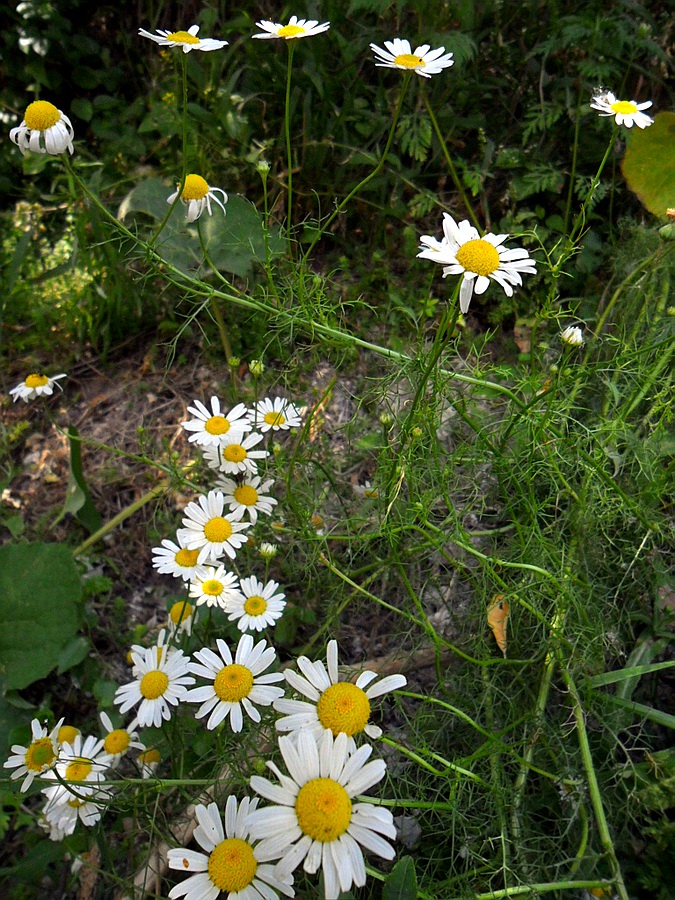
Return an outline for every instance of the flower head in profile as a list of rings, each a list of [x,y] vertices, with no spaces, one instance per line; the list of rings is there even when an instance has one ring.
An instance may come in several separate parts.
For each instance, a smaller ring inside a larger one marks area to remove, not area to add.
[[[229,197],[222,189],[210,186],[203,177],[197,174],[187,174],[182,192],[179,185],[176,191],[167,198],[168,205],[174,203],[180,194],[180,199],[187,207],[187,220],[190,224],[200,217],[205,208],[210,216],[212,214],[211,201],[217,203],[226,214],[225,205]],[[217,197],[216,192],[222,194],[222,200]]]
[[[179,535],[189,549],[199,549],[198,564],[216,562],[225,554],[234,560],[237,550],[248,540],[242,532],[250,527],[250,523],[243,523],[239,521],[243,513],[233,512],[224,515],[224,497],[221,491],[210,491],[207,495],[200,496],[197,502],[190,502],[185,508],[186,517],[182,520],[185,527],[179,531]]]
[[[456,223],[450,214],[444,213],[443,227],[444,238],[440,241],[430,236],[421,236],[422,250],[416,255],[420,258],[429,259],[444,266],[443,277],[450,275],[463,275],[460,291],[460,309],[463,314],[467,313],[473,293],[480,294],[485,293],[492,279],[498,283],[509,297],[513,295],[513,285],[522,285],[521,273],[536,274],[536,261],[530,258],[528,251],[522,248],[508,249],[502,245],[509,235],[488,233],[481,237],[476,229],[466,220]]]
[[[20,789],[22,793],[28,790],[35,778],[44,774],[55,766],[58,756],[58,734],[64,720],[63,717],[50,732],[36,718],[31,721],[31,731],[32,739],[28,746],[14,745],[10,748],[12,755],[4,762],[3,767],[7,769],[14,769],[11,775],[12,780],[25,776]]]
[[[304,860],[304,870],[311,875],[322,867],[326,900],[337,900],[341,891],[349,891],[352,885],[363,886],[367,880],[361,845],[386,859],[394,858],[394,849],[382,836],[392,839],[397,835],[390,810],[353,799],[383,779],[387,767],[383,760],[369,761],[373,745],[364,745],[353,754],[349,753],[346,734],[341,734],[336,738],[326,730],[318,741],[310,731],[301,731],[295,740],[290,735],[279,738],[279,747],[289,774],[285,776],[272,761],[266,763],[281,783],[276,784],[260,776],[251,776],[251,789],[276,805],[253,811],[247,819],[252,837],[264,839],[258,845],[262,853],[283,853],[276,868],[277,877],[285,880]]]
[[[35,373],[28,375],[24,381],[9,391],[14,401],[21,399],[27,402],[41,396],[48,396],[52,394],[55,386],[61,388],[57,380],[67,377],[65,373],[49,377],[43,374]]]
[[[397,674],[378,679],[377,673],[367,670],[361,673],[355,683],[339,678],[337,641],[330,640],[327,647],[327,667],[320,661],[312,662],[305,656],[298,657],[297,664],[302,675],[290,669],[286,669],[284,674],[290,686],[310,702],[282,698],[274,703],[274,710],[286,714],[276,722],[277,730],[295,732],[309,729],[318,739],[325,730],[336,736],[343,732],[347,737],[349,749],[353,751],[356,747],[354,736],[363,732],[372,739],[382,736],[381,728],[371,723],[371,700],[405,686],[407,682],[405,676]]]
[[[194,678],[188,674],[189,657],[185,656],[181,650],[176,650],[170,654],[165,654],[158,662],[156,646],[146,649],[143,655],[132,652],[136,673],[135,680],[118,688],[115,694],[114,703],[120,706],[120,712],[124,714],[138,704],[137,723],[143,727],[161,727],[162,721],[171,719],[172,709],[184,698],[189,685],[194,684]]]
[[[600,116],[609,117],[614,117],[616,124],[630,128],[635,124],[638,128],[643,129],[653,124],[653,119],[641,111],[652,106],[652,101],[647,101],[639,104],[635,101],[618,100],[612,92],[602,91],[593,96],[590,106],[599,112]]]
[[[257,402],[249,414],[253,426],[263,433],[270,431],[286,430],[301,426],[300,412],[294,405],[284,398],[278,397],[273,399],[267,398]]]
[[[86,827],[91,827],[99,821],[111,796],[110,790],[94,788],[86,797],[78,796],[72,793],[60,796],[56,794],[48,797],[43,810],[44,822],[43,827],[48,830],[50,839],[56,841],[60,841],[75,831],[76,826],[79,821]]]
[[[560,340],[566,345],[572,347],[579,347],[583,345],[584,341],[584,337],[582,329],[580,326],[567,326],[560,334]]]
[[[224,610],[229,610],[233,602],[243,598],[239,588],[239,583],[236,573],[226,572],[223,565],[216,567],[204,567],[203,571],[190,585],[190,598],[195,600],[197,606],[218,607]]]
[[[288,40],[313,36],[327,31],[330,26],[329,22],[319,24],[318,20],[312,20],[298,19],[296,15],[291,17],[287,25],[271,22],[263,19],[255,24],[262,29],[264,33],[251,36],[257,39],[281,39]]]
[[[10,130],[10,138],[19,148],[24,155],[28,152],[55,155],[60,155],[67,150],[72,155],[74,151],[73,144],[74,131],[70,119],[60,110],[55,106],[47,101],[38,100],[31,103],[26,109],[24,117],[20,125]]]
[[[276,651],[263,640],[254,645],[252,635],[244,634],[239,641],[234,659],[225,641],[217,638],[218,655],[208,648],[195,652],[194,657],[198,662],[190,663],[190,671],[209,682],[206,686],[194,687],[185,697],[185,701],[202,703],[196,713],[196,719],[208,715],[207,729],[212,730],[229,716],[232,731],[238,734],[243,728],[242,708],[254,722],[259,723],[262,718],[255,706],[269,706],[284,693],[283,689],[272,685],[285,679],[282,673],[263,674],[276,660]]]
[[[393,40],[384,42],[387,50],[384,50],[373,43],[369,45],[377,57],[375,65],[381,67],[386,67],[415,72],[421,76],[429,78],[454,64],[453,53],[445,53],[445,48],[441,47],[432,51],[429,44],[425,44],[417,47],[413,53],[409,41],[396,38]]]
[[[170,634],[173,636],[182,632],[190,636],[198,614],[195,606],[185,600],[180,600],[173,603],[168,612],[168,619],[167,624]]]
[[[225,414],[221,407],[220,401],[216,396],[212,396],[210,402],[211,409],[196,399],[194,406],[188,407],[188,412],[192,414],[193,418],[181,423],[182,427],[190,433],[189,442],[195,442],[201,446],[208,447],[219,446],[226,440],[236,437],[240,438],[253,427],[249,423],[247,407],[243,404],[238,404]]]
[[[161,762],[161,756],[159,752],[156,748],[151,748],[139,754],[137,758],[137,762],[140,768],[142,778],[148,779],[153,777]]]
[[[57,738],[57,742],[59,745],[64,744],[72,744],[76,736],[81,735],[81,730],[71,724],[62,724],[58,731]]]
[[[166,30],[158,29],[156,35],[143,29],[139,29],[139,35],[148,38],[161,46],[176,47],[182,47],[183,52],[187,53],[193,50],[208,51],[217,50],[228,45],[229,42],[206,38],[198,38],[199,26],[193,25],[186,31],[170,32]]]
[[[168,864],[171,869],[196,873],[180,884],[172,888],[168,896],[172,899],[184,896],[188,900],[214,900],[222,893],[224,900],[270,900],[277,897],[276,890],[289,897],[294,897],[291,875],[284,881],[279,880],[273,866],[265,864],[270,860],[278,858],[279,854],[262,854],[249,837],[248,816],[257,809],[258,799],[243,798],[238,805],[235,796],[231,795],[226,800],[224,828],[217,804],[197,805],[194,812],[198,823],[193,836],[205,853],[179,848],[168,849]]]
[[[280,585],[271,579],[266,585],[254,576],[247,578],[242,578],[240,582],[242,596],[230,604],[228,621],[236,621],[238,628],[242,631],[262,631],[265,627],[272,626],[283,614],[286,604],[284,593],[276,593]]]

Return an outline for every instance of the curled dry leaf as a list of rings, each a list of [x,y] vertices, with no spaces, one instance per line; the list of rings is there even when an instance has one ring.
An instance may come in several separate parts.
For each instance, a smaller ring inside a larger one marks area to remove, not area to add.
[[[487,618],[488,624],[493,632],[498,647],[506,657],[507,643],[506,631],[509,612],[509,605],[503,594],[498,594],[493,597],[488,606],[487,613]]]

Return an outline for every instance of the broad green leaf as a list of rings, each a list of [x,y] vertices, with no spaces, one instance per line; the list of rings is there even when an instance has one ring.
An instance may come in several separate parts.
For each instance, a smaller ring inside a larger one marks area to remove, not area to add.
[[[81,635],[75,637],[64,647],[59,656],[58,663],[57,674],[61,674],[77,665],[85,659],[90,649],[90,641],[85,637]]]
[[[675,207],[675,112],[661,112],[654,115],[654,124],[644,129],[631,129],[627,139],[627,149],[621,165],[623,174],[629,187],[639,198],[645,207],[653,214],[664,219],[667,209]]]
[[[384,883],[382,893],[382,900],[416,900],[417,894],[417,882],[414,861],[411,856],[403,856],[396,864]]]
[[[0,546],[0,672],[5,675],[7,689],[21,689],[47,676],[58,663],[61,652],[76,633],[80,622],[78,605],[81,595],[81,580],[71,554],[66,547],[58,544],[35,543]]]
[[[627,679],[640,676],[648,673],[675,666],[675,661],[667,661],[648,665],[636,666],[622,669],[597,675],[589,679],[590,686],[594,688],[626,680]]]
[[[62,509],[53,524],[57,523],[68,513],[72,514],[92,534],[102,526],[102,519],[91,498],[83,473],[80,442],[78,432],[74,426],[70,425],[68,429],[70,452],[70,472],[65,501]]]

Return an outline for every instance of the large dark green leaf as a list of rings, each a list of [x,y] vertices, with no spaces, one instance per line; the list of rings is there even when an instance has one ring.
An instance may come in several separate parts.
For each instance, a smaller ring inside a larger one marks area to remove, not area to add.
[[[655,115],[653,125],[641,130],[636,128],[632,129],[628,137],[628,144],[625,156],[622,162],[622,171],[630,188],[652,214],[665,219],[667,209],[675,207],[675,112],[661,112]]]

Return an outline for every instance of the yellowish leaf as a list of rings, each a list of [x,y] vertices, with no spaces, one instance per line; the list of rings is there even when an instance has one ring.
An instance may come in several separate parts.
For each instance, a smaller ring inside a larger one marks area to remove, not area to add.
[[[506,635],[509,612],[509,605],[503,594],[498,594],[493,597],[488,606],[487,615],[488,624],[493,632],[496,642],[505,657],[506,656],[507,644],[507,639]]]

